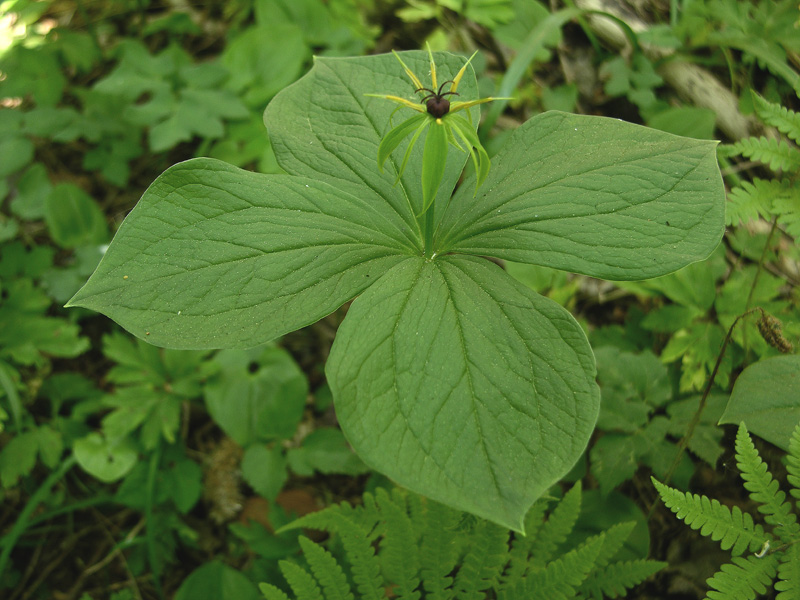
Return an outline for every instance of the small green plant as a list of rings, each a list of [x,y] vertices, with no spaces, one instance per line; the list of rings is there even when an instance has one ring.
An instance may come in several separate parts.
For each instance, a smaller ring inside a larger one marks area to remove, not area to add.
[[[800,526],[797,522],[797,513],[759,455],[745,426],[740,424],[736,438],[736,460],[750,498],[757,504],[766,524],[773,527],[770,532],[737,506],[730,508],[704,496],[680,491],[663,484],[653,478],[653,482],[666,506],[688,525],[702,534],[720,543],[723,550],[730,550],[733,557],[731,563],[724,565],[707,583],[712,588],[707,597],[712,600],[728,600],[753,597],[765,593],[777,575],[774,585],[778,600],[796,599],[800,593]],[[789,446],[787,461],[788,482],[791,487],[790,495],[800,501],[800,424],[794,430]]]
[[[617,523],[602,533],[577,541],[571,536],[581,508],[581,486],[577,483],[544,518],[549,502],[543,498],[536,503],[525,518],[527,536],[515,535],[494,524],[394,488],[391,493],[380,487],[374,495],[364,494],[363,506],[355,507],[343,503],[306,516],[286,526],[282,530],[302,528],[324,530],[336,535],[330,551],[301,535],[299,539],[306,565],[288,560],[280,561],[280,568],[297,600],[345,598],[376,600],[387,597],[386,591],[392,589],[392,597],[407,599],[435,598],[516,600],[520,598],[550,600],[616,598],[663,567],[665,563],[643,559],[615,560],[634,527],[634,522]],[[289,596],[275,582],[260,584],[266,600],[288,600]]]
[[[375,88],[399,97],[409,91],[393,55],[317,60],[311,72],[275,97],[264,115],[275,153],[286,175],[258,175],[207,158],[175,165],[154,182],[120,228],[96,272],[68,304],[102,311],[145,341],[172,348],[252,347],[314,322],[355,298],[333,344],[325,370],[343,432],[365,463],[413,490],[519,531],[530,504],[572,467],[588,443],[599,409],[594,359],[582,329],[564,308],[519,284],[484,256],[544,265],[610,279],[637,279],[663,275],[710,254],[723,233],[723,192],[713,142],[678,137],[615,120],[553,112],[534,117],[511,135],[476,195],[474,173],[455,190],[467,159],[466,152],[427,157],[416,147],[407,159],[399,146],[382,174],[374,163],[393,111],[385,102],[363,96]],[[442,178],[427,212],[420,177],[433,160],[444,161]],[[438,77],[452,81],[464,66],[464,58],[441,52],[435,56]],[[477,97],[477,81],[468,65],[457,90],[467,102]],[[430,56],[420,51],[400,54],[412,73],[430,66]],[[470,107],[472,123],[477,126],[478,106]]]
[[[446,158],[450,144],[464,152],[459,140],[465,145],[472,159],[476,175],[475,193],[489,174],[490,162],[488,154],[476,134],[474,124],[455,113],[500,98],[485,98],[467,101],[452,101],[446,96],[458,96],[458,86],[477,50],[461,68],[454,78],[438,85],[435,61],[429,47],[431,87],[425,87],[417,75],[407,66],[396,52],[394,54],[415,86],[414,93],[427,93],[418,104],[402,97],[391,95],[366,94],[392,101],[422,114],[410,118],[395,127],[384,136],[378,148],[378,167],[382,171],[386,161],[407,136],[412,136],[406,148],[395,183],[402,177],[416,142],[424,131],[428,130],[423,156],[422,185],[423,201],[420,216],[425,215],[435,198],[444,173]],[[442,91],[449,82],[449,91]]]

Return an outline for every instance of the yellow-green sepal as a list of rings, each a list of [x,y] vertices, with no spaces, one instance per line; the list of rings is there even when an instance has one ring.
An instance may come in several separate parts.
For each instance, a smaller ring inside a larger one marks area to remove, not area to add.
[[[488,154],[482,145],[478,136],[470,123],[464,118],[459,115],[448,115],[447,120],[451,127],[461,138],[469,150],[475,168],[476,176],[476,194],[478,188],[482,185],[488,175],[491,163]]]
[[[396,126],[385,135],[379,144],[377,160],[380,171],[383,172],[383,166],[386,160],[402,141],[416,129],[420,127],[420,124],[429,118],[427,114],[419,114],[408,119]],[[397,177],[399,178],[402,172],[402,167]],[[407,162],[404,158],[403,165]]]
[[[448,148],[448,138],[445,123],[440,119],[436,119],[431,125],[427,133],[425,147],[423,153],[422,179],[423,205],[419,215],[424,214],[434,201],[445,170]]]

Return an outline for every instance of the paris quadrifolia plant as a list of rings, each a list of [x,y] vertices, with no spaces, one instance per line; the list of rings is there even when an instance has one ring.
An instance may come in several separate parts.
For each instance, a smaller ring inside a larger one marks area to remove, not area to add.
[[[156,179],[123,223],[94,274],[69,303],[105,313],[135,335],[155,345],[182,349],[253,347],[310,324],[352,301],[335,339],[325,368],[342,431],[365,463],[413,491],[521,532],[528,507],[572,467],[586,448],[600,406],[594,357],[582,329],[565,308],[520,284],[487,257],[538,264],[615,281],[662,276],[711,254],[724,230],[724,191],[712,142],[679,137],[612,119],[548,111],[517,127],[490,164],[475,135],[480,115],[476,76],[466,58],[448,53],[412,51],[385,55],[350,58],[317,58],[310,72],[274,97],[263,118],[283,174],[261,174],[241,170],[218,160],[199,158],[176,164]],[[409,134],[428,128],[425,146],[403,143],[402,130],[392,135],[393,103],[365,94],[402,98],[409,93],[408,73],[424,73],[431,68],[431,87],[418,90],[426,104],[399,102],[419,112]],[[459,185],[469,154],[478,165]],[[467,151],[446,152],[455,142]]]
[[[795,428],[790,441],[786,467],[791,496],[795,501],[794,507],[759,455],[743,422],[738,429],[735,446],[737,464],[746,489],[762,516],[767,528],[756,522],[750,514],[742,512],[738,506],[730,508],[705,496],[682,492],[653,479],[654,484],[666,506],[688,525],[702,534],[720,543],[723,550],[730,550],[733,559],[707,581],[710,588],[707,597],[712,600],[732,600],[742,598],[754,598],[767,592],[767,588],[774,586],[777,600],[788,600],[800,597],[800,525],[798,519],[800,504],[800,424]]]

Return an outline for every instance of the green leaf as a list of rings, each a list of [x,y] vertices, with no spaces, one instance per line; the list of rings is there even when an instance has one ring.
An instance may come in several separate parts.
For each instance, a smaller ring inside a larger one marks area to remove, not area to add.
[[[257,442],[264,442],[276,439],[289,439],[294,435],[303,413],[308,393],[308,383],[304,374],[288,352],[275,346],[264,349],[221,351],[213,361],[223,367],[218,376],[210,380],[204,389],[206,405],[214,421],[233,439],[240,445],[245,446]]]
[[[286,461],[280,446],[270,448],[263,444],[251,445],[245,452],[241,464],[242,477],[261,497],[274,502],[287,478]]]
[[[737,379],[728,404],[718,424],[738,424],[744,421],[748,430],[788,452],[790,440],[794,429],[800,419],[800,355],[787,355],[765,359],[747,367]]]
[[[108,483],[115,481],[121,478],[133,468],[137,460],[137,452],[132,442],[128,439],[109,441],[97,433],[91,433],[86,436],[75,441],[73,448],[78,464],[87,472],[101,481]]]
[[[445,171],[448,146],[447,132],[445,124],[439,119],[428,128],[423,155],[422,176],[422,186],[423,202],[420,214],[425,213],[434,201]]]
[[[0,141],[0,179],[7,177],[26,166],[32,160],[34,153],[34,145],[29,139],[19,136],[9,136]]]
[[[288,464],[297,475],[310,476],[316,471],[325,474],[339,473],[354,476],[370,471],[348,446],[340,430],[335,428],[321,428],[314,431],[303,439],[301,447],[291,449],[288,453]]]
[[[594,360],[582,330],[564,309],[505,276],[497,266],[481,259],[466,257],[442,257],[432,262],[409,257],[354,301],[334,343],[326,369],[343,431],[365,462],[404,486],[519,531],[525,512],[536,499],[571,468],[584,449],[597,417],[599,396],[594,380]]]
[[[0,482],[3,488],[10,488],[16,485],[20,477],[27,476],[34,468],[39,450],[39,442],[36,430],[16,434],[5,446],[0,453]]]
[[[159,176],[121,226],[102,261],[85,286],[67,304],[101,311],[136,335],[152,343],[171,348],[252,347],[316,321],[353,298],[409,251],[408,241],[387,208],[311,179],[250,173],[211,159],[197,159],[176,165]],[[370,158],[374,171],[374,153]]]
[[[716,161],[715,142],[686,139],[611,119],[551,112],[536,116],[518,128],[493,160],[495,166],[476,197],[472,198],[469,181],[459,188],[441,225],[437,252],[462,252],[554,267],[608,279],[626,280],[660,276],[707,257],[717,245],[724,230],[724,190]]]
[[[95,201],[79,187],[66,183],[55,185],[45,200],[45,219],[51,236],[56,243],[65,248],[71,248],[93,244],[100,244],[106,242],[108,238],[108,228],[103,213]]]
[[[245,575],[234,569],[217,561],[212,561],[193,571],[183,582],[175,595],[175,600],[260,600],[261,596],[256,587]]]

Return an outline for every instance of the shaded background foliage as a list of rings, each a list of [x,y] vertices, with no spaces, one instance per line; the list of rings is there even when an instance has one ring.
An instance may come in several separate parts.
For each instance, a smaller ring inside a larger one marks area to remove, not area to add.
[[[338,428],[322,369],[344,309],[265,348],[248,351],[190,352],[158,349],[133,339],[100,315],[59,308],[90,275],[120,222],[154,178],[168,166],[193,156],[209,156],[264,173],[280,172],[261,121],[268,100],[307,71],[314,56],[360,55],[429,45],[469,55],[474,49],[481,96],[514,96],[506,106],[492,107],[480,131],[491,154],[515,127],[542,110],[555,109],[616,117],[675,133],[732,144],[719,155],[730,192],[726,240],[709,259],[657,280],[614,284],[541,267],[504,264],[511,275],[568,308],[588,331],[597,358],[603,405],[593,443],[568,480],[583,480],[583,503],[577,529],[592,534],[624,521],[635,521],[632,555],[670,561],[670,566],[627,597],[702,598],[705,581],[724,560],[660,507],[644,522],[657,497],[648,475],[748,508],[732,462],[734,429],[717,426],[738,376],[748,364],[767,365],[755,382],[771,378],[769,359],[779,353],[758,331],[758,313],[740,320],[718,370],[687,453],[673,466],[679,442],[693,419],[729,328],[747,310],[758,307],[782,320],[782,339],[796,346],[800,333],[797,238],[800,215],[795,138],[755,117],[753,89],[768,101],[798,110],[800,43],[797,3],[718,1],[630,4],[583,0],[565,8],[524,0],[241,0],[213,3],[138,0],[53,2],[6,0],[0,4],[0,492],[0,589],[7,598],[257,598],[255,582],[282,582],[276,561],[299,556],[297,534],[272,532],[293,518],[343,499],[358,503],[363,491],[392,486],[352,454]],[[780,473],[779,453],[762,443],[762,455]],[[790,403],[787,416],[800,421],[800,408]],[[761,145],[746,139],[750,134],[774,139]],[[616,21],[576,9],[610,12]]]

